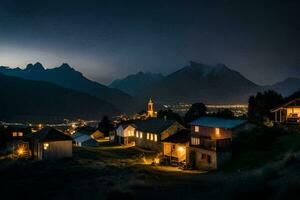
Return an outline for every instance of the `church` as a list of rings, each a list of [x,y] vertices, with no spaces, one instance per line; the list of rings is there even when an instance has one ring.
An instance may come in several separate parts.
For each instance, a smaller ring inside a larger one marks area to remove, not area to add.
[[[150,98],[148,103],[147,112],[147,117],[150,118],[156,118],[157,116],[157,112],[154,111],[154,104],[151,98]]]

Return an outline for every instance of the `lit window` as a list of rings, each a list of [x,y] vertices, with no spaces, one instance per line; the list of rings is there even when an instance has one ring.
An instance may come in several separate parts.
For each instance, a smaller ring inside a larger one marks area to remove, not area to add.
[[[218,137],[220,134],[220,129],[219,128],[215,128],[215,133]]]
[[[191,140],[191,144],[194,145],[199,145],[200,143],[200,138],[198,138],[192,137]]]
[[[43,146],[44,150],[47,150],[49,148],[49,144],[48,143],[44,143]]]
[[[151,139],[150,138],[150,134],[148,132],[147,134],[147,140]]]
[[[153,140],[153,134],[150,134],[150,140]]]
[[[17,137],[17,132],[13,132],[12,135],[13,137]]]
[[[144,133],[140,132],[140,138],[143,138],[143,134]]]
[[[155,143],[157,140],[157,135],[155,133],[154,138]]]
[[[136,138],[138,138],[138,136],[139,132],[137,130],[136,134]]]
[[[195,126],[195,132],[199,132],[199,126]]]
[[[23,132],[18,132],[18,136],[22,137],[23,136]]]

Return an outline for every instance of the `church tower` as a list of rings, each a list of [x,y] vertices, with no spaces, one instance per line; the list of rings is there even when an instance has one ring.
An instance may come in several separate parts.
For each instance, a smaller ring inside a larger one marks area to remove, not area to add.
[[[150,97],[148,104],[148,106],[147,113],[148,117],[155,117],[155,114],[152,100]]]

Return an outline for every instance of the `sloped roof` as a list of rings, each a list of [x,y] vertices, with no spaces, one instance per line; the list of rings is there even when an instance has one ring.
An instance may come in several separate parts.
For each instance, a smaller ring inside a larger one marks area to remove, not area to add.
[[[271,112],[275,112],[285,107],[292,106],[300,106],[300,98],[296,98],[296,99],[290,101],[286,103],[271,110]],[[294,105],[291,105],[292,104]]]
[[[216,128],[233,129],[247,122],[247,120],[236,120],[226,119],[211,117],[202,117],[190,123],[190,125],[194,125],[207,127]]]
[[[75,138],[74,139],[73,137],[74,141],[79,142],[84,142],[93,138],[89,137],[91,136],[86,135],[83,135],[79,136]]]
[[[176,133],[168,137],[161,142],[179,143],[185,143],[189,142],[190,138],[190,130],[186,129],[183,129],[176,132]]]
[[[159,134],[168,128],[176,122],[177,121],[171,120],[167,120],[153,119],[149,119],[147,120],[143,120],[135,122],[134,125],[135,125],[137,130],[145,132],[155,133]]]
[[[85,126],[80,128],[75,132],[78,133],[79,133],[87,135],[92,135],[96,130],[97,132],[97,128],[96,128],[89,126]]]
[[[31,134],[27,136],[29,138],[34,140],[38,142],[43,142],[60,141],[65,141],[72,140],[72,138],[71,137],[56,129],[51,127],[46,127],[42,129],[41,130]]]

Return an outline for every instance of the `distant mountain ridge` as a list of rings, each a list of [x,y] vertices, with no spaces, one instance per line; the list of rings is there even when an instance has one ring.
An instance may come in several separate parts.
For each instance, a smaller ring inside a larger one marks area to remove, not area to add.
[[[260,86],[252,82],[240,74],[239,72],[232,70],[223,64],[211,65],[207,65],[191,61],[190,64],[154,82],[146,87],[142,88],[131,94],[139,94],[138,96],[145,99],[151,96],[161,103],[174,103],[181,102],[192,103],[201,101],[207,103],[246,103],[250,95],[262,89]],[[128,78],[116,81],[120,84],[116,87],[119,89],[123,89],[122,84],[128,86]],[[146,84],[140,83],[141,86]]]
[[[130,75],[126,77],[123,79],[118,79],[112,82],[112,83],[108,86],[112,88],[116,88],[133,96],[135,96],[142,92],[145,88],[149,87],[154,84],[163,79],[164,77],[163,75],[158,73],[154,73],[146,72],[147,73],[142,72],[138,72],[137,74]]]
[[[10,119],[15,122],[19,120],[23,121],[26,120],[34,121],[51,120],[61,120],[65,118],[74,119],[78,118],[89,119],[99,119],[104,115],[110,114],[113,115],[119,113],[119,111],[116,107],[109,103],[87,94],[64,88],[52,83],[38,81],[28,80],[16,77],[8,76],[0,74],[0,89],[1,93],[0,104],[1,109],[0,116],[0,120],[10,121]]]
[[[128,111],[133,109],[134,103],[134,99],[129,95],[117,89],[113,89],[99,83],[90,80],[83,76],[83,74],[70,67],[66,62],[59,67],[54,68],[50,69],[45,69],[41,63],[37,63],[35,64],[28,64],[25,69],[4,67],[0,67],[0,73],[7,75],[12,76],[33,80],[43,81],[53,83],[66,88],[71,89],[89,94],[107,102],[111,103],[123,111]]]
[[[299,90],[300,90],[300,78],[295,77],[291,77],[279,82],[275,83],[274,85],[270,86],[270,88],[280,93],[284,96],[288,96]]]

